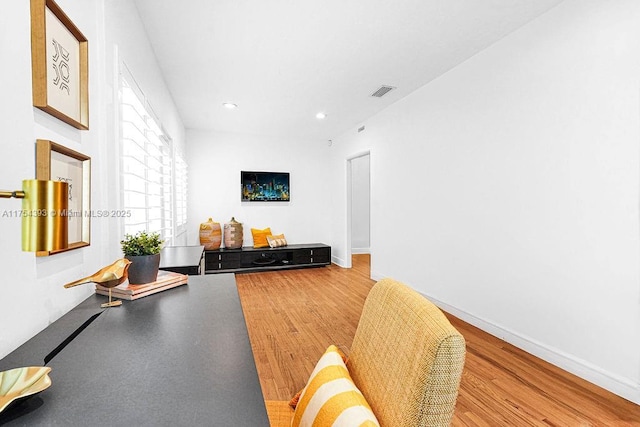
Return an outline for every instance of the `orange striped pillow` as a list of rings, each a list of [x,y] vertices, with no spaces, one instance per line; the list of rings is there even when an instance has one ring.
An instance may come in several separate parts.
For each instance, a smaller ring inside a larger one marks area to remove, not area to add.
[[[285,237],[283,233],[278,235],[270,235],[266,237],[269,245],[272,248],[287,246],[287,242]]]
[[[361,392],[357,389],[350,376],[343,360],[343,355],[336,346],[331,345],[317,363],[301,395],[295,410],[291,426],[295,427],[318,426],[375,426],[379,427],[379,423]]]

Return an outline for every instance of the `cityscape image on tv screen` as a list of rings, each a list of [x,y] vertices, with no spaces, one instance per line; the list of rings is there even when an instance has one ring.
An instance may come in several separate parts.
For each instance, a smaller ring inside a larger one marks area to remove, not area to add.
[[[281,172],[253,172],[241,171],[242,201],[290,201],[290,190],[289,173]]]

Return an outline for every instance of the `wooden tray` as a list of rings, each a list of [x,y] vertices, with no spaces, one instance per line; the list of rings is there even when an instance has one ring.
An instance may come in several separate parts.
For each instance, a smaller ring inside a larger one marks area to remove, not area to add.
[[[110,289],[112,292],[112,297],[128,300],[134,300],[163,291],[186,284],[188,280],[188,276],[183,274],[163,270],[159,270],[157,280],[151,283],[135,285],[129,284],[127,280],[122,284]],[[96,284],[96,294],[109,296],[109,289]]]

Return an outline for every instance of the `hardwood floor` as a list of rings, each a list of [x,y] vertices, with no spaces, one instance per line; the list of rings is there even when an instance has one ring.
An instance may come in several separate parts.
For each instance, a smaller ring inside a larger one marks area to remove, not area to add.
[[[289,414],[285,404],[305,383],[318,358],[330,344],[335,344],[348,354],[365,298],[374,283],[369,277],[369,256],[355,255],[352,269],[343,269],[335,265],[319,268],[235,275],[263,393],[273,425],[285,425]],[[453,422],[455,426],[640,426],[640,407],[537,358],[448,314],[451,323],[463,334],[467,343],[467,355]]]
[[[328,267],[244,274],[237,274],[236,279],[265,400],[288,400],[303,387],[317,361],[329,345],[334,344],[348,354],[365,298],[374,282],[368,278],[368,262],[361,260],[351,269],[342,269],[334,265]]]

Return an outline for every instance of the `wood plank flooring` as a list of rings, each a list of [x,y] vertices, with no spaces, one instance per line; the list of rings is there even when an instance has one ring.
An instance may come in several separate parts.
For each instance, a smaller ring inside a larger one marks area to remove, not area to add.
[[[369,256],[355,255],[352,269],[343,269],[335,265],[319,268],[235,275],[263,393],[273,425],[286,425],[288,410],[285,403],[303,386],[315,364],[328,345],[335,344],[348,354],[365,298],[374,283],[369,277]],[[467,342],[467,356],[453,422],[453,426],[640,426],[640,407],[537,358],[448,314],[451,323],[463,334]]]
[[[364,260],[349,270],[334,266],[317,268],[242,274],[236,274],[236,280],[265,400],[288,400],[304,385],[317,361],[329,345],[334,344],[348,354],[365,298],[374,282],[368,278],[368,262]]]

